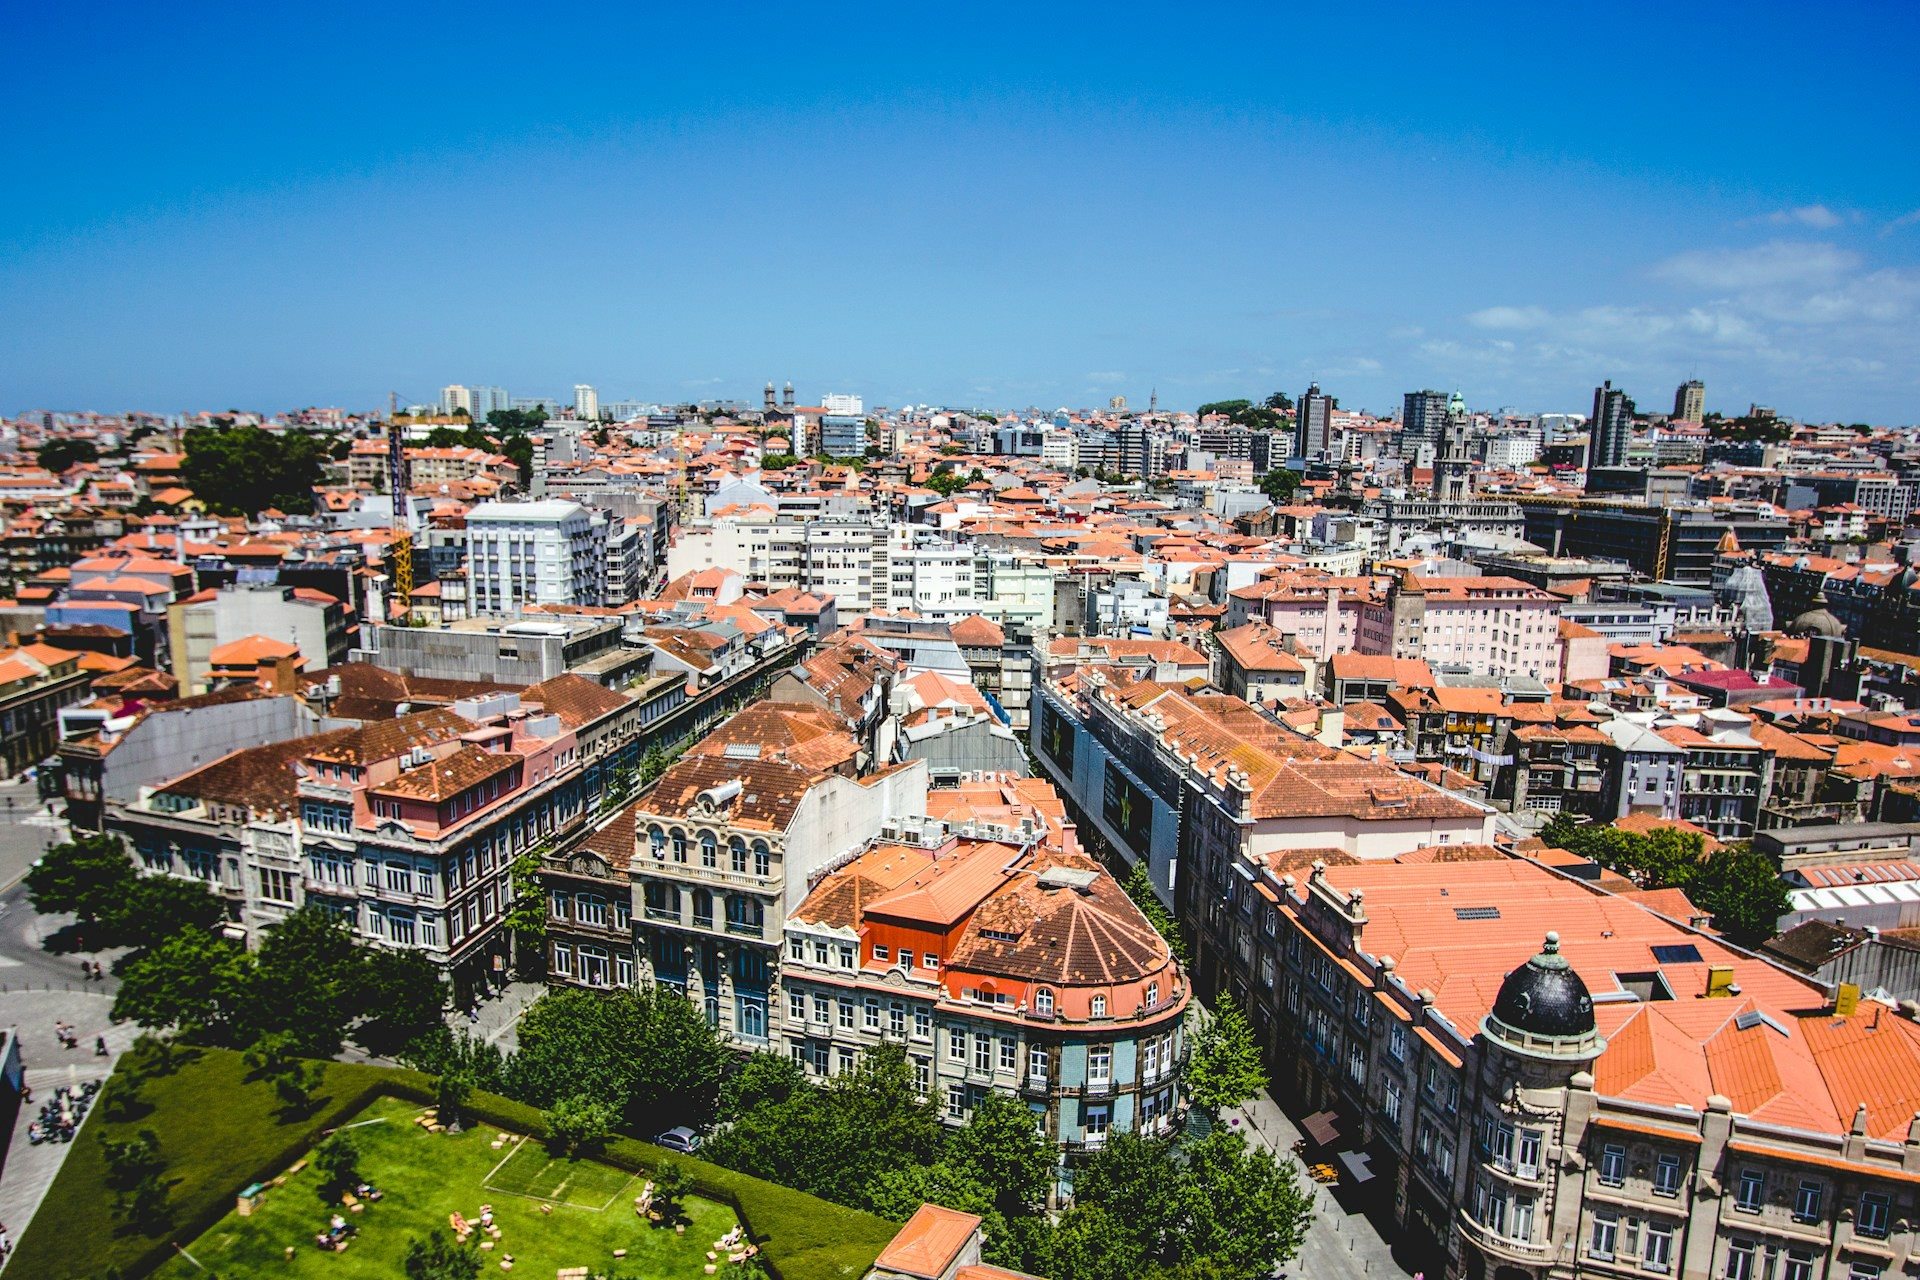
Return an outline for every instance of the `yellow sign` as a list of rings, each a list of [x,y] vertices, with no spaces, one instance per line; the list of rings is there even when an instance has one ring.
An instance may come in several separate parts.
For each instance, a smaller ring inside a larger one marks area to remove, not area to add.
[[[1843,1017],[1851,1016],[1858,1010],[1861,994],[1861,988],[1855,983],[1840,983],[1837,989],[1834,1012],[1836,1016]]]

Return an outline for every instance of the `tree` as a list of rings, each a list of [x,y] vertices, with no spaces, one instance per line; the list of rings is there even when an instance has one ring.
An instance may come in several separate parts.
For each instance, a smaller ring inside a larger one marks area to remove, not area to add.
[[[503,923],[524,943],[518,950],[521,955],[543,955],[548,919],[548,902],[546,892],[540,878],[541,859],[538,850],[530,849],[515,857],[509,868],[509,886],[511,895]]]
[[[519,1050],[507,1061],[505,1080],[513,1097],[546,1108],[565,1097],[584,1095],[613,1105],[627,1127],[652,1131],[675,1124],[702,1125],[712,1114],[729,1053],[694,1004],[668,989],[599,991],[552,990],[533,1003],[518,1027]]]
[[[1074,1176],[1075,1203],[1098,1206],[1112,1215],[1117,1233],[1138,1259],[1161,1254],[1165,1240],[1178,1228],[1178,1185],[1182,1173],[1170,1143],[1128,1131],[1111,1134],[1106,1146],[1094,1153]]]
[[[463,1030],[457,1034],[442,1024],[407,1044],[399,1056],[404,1064],[430,1076],[458,1075],[471,1082],[473,1086],[493,1092],[504,1092],[505,1057],[499,1049]]]
[[[503,434],[522,433],[537,430],[548,419],[544,409],[536,408],[532,410],[498,409],[489,412],[485,421],[488,427]]]
[[[435,1227],[427,1236],[411,1238],[405,1258],[404,1269],[408,1280],[476,1280],[482,1265],[478,1249],[456,1243],[444,1230]]]
[[[1147,862],[1142,860],[1136,862],[1123,884],[1125,891],[1149,922],[1167,943],[1173,956],[1185,967],[1188,960],[1188,949],[1174,917],[1161,901],[1154,888]]]
[[[194,495],[216,514],[252,516],[270,507],[292,514],[310,514],[313,508],[313,487],[320,482],[326,454],[325,442],[299,432],[273,433],[250,427],[192,428],[184,436],[185,459],[181,476]]]
[[[246,1041],[252,1012],[256,1008],[254,959],[238,944],[210,932],[180,933],[115,965],[120,982],[111,1015],[115,1022],[133,1021],[150,1030],[176,1029],[185,1038],[229,1047]]]
[[[442,1019],[446,1002],[445,984],[438,969],[422,952],[364,948],[363,975],[366,1017],[351,1031],[351,1038],[371,1055],[396,1058],[406,1046],[422,1036],[444,1028]]]
[[[167,1186],[161,1175],[164,1168],[158,1138],[153,1130],[142,1128],[131,1139],[115,1140],[101,1134],[103,1160],[107,1168],[106,1183],[114,1193],[112,1211],[118,1219],[137,1230],[149,1234],[160,1229],[171,1218]]]
[[[324,909],[310,905],[291,914],[268,930],[257,954],[257,969],[255,1022],[258,1026],[282,1029],[289,1035],[293,1053],[315,1058],[331,1058],[340,1051],[348,1028],[366,1007],[364,952],[356,946],[347,923]]]
[[[1275,506],[1283,506],[1291,501],[1300,483],[1300,475],[1285,466],[1273,468],[1260,478],[1259,489]]]
[[[1038,1133],[1031,1108],[1009,1095],[991,1091],[978,1102],[966,1125],[948,1136],[944,1162],[989,1191],[992,1207],[1007,1215],[1033,1213],[1044,1207],[1055,1169],[1055,1158]]]
[[[652,1209],[660,1215],[660,1223],[672,1225],[680,1221],[684,1215],[682,1203],[690,1188],[690,1182],[681,1163],[669,1160],[661,1162],[655,1170]]]
[[[1249,1145],[1240,1134],[1218,1127],[1207,1135],[1183,1146],[1184,1166],[1177,1196],[1178,1221],[1167,1242],[1175,1265],[1225,1276],[1266,1276],[1298,1255],[1313,1213],[1310,1197],[1300,1189],[1293,1168],[1279,1164],[1269,1152]]]
[[[948,496],[960,489],[968,482],[953,470],[938,470],[926,481],[926,487],[944,496]]]
[[[1708,857],[1687,889],[1697,906],[1712,913],[1715,926],[1734,944],[1751,948],[1775,936],[1779,917],[1791,907],[1788,892],[1780,877],[1780,868],[1769,858],[1744,842],[1725,846]]]
[[[56,845],[47,852],[24,878],[34,909],[41,914],[74,914],[82,925],[93,927],[114,918],[138,876],[118,836],[90,836]]]
[[[1268,396],[1263,403],[1264,408],[1280,412],[1291,412],[1295,409],[1294,401],[1287,393],[1276,391]]]
[[[61,475],[75,465],[93,463],[99,459],[98,448],[90,441],[82,439],[61,438],[52,440],[41,446],[35,456],[41,468],[56,475]]]
[[[575,1158],[583,1151],[597,1149],[612,1133],[617,1116],[614,1107],[608,1103],[582,1095],[573,1095],[557,1102],[543,1113],[549,1147],[570,1159]]]
[[[735,1119],[763,1105],[784,1103],[794,1095],[811,1087],[801,1067],[789,1055],[768,1051],[757,1051],[747,1057],[722,1085],[718,1114],[724,1119]]]
[[[784,471],[800,464],[800,459],[792,453],[782,453],[778,454],[764,455],[761,461],[761,470],[766,471]]]
[[[161,875],[136,875],[106,919],[114,938],[134,948],[149,948],[176,934],[190,930],[211,931],[225,916],[224,906],[204,881]]]
[[[314,1150],[312,1162],[321,1179],[318,1191],[323,1201],[331,1202],[337,1200],[342,1192],[352,1190],[360,1182],[359,1165],[360,1152],[351,1132],[343,1129],[335,1131],[324,1139]]]
[[[1212,1115],[1250,1099],[1267,1088],[1268,1079],[1250,1023],[1231,996],[1222,991],[1213,1016],[1202,1024],[1194,1035],[1193,1049],[1184,1081],[1186,1093],[1195,1106]]]
[[[322,1063],[297,1056],[294,1050],[296,1041],[292,1034],[284,1031],[263,1033],[243,1056],[254,1078],[269,1082],[289,1116],[304,1116],[312,1109],[314,1092],[324,1080],[324,1067]]]
[[[1132,1246],[1120,1217],[1097,1203],[1076,1202],[1075,1206],[1062,1214],[1054,1227],[1039,1241],[1038,1257],[1032,1260],[1031,1269],[1054,1280],[1107,1280],[1111,1277],[1142,1275],[1141,1256]]]
[[[465,1104],[473,1089],[473,1079],[462,1070],[455,1069],[442,1074],[435,1082],[436,1116],[438,1122],[451,1131],[458,1132],[464,1111]]]

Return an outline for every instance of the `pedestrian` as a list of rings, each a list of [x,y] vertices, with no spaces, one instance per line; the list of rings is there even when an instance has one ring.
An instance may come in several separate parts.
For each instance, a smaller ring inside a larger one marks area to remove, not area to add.
[[[93,964],[93,971],[96,980],[104,982],[104,972],[101,964],[97,960]]]

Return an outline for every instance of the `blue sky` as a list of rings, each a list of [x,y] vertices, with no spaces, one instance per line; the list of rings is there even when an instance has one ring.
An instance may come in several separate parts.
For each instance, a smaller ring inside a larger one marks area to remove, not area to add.
[[[1089,405],[1114,394],[1176,406],[1320,383],[1350,406],[1385,409],[1414,386],[1459,387],[1478,408],[1583,409],[1603,376],[1659,408],[1686,375],[1705,378],[1711,407],[1897,423],[1920,418],[1920,6],[1326,6],[1296,14],[1277,6],[678,6],[649,13],[554,4],[370,7],[35,5],[0,6],[0,45],[9,51],[0,145],[0,409],[367,406],[460,380],[551,394],[587,380],[607,398],[751,397],[768,377],[888,403]]]

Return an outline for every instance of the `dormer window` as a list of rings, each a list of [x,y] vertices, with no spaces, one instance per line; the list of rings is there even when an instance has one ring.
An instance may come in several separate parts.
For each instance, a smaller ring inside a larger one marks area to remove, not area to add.
[[[1155,982],[1147,985],[1144,1002],[1144,1007],[1149,1010],[1156,1008],[1159,1001],[1159,984]]]
[[[1053,1016],[1055,1005],[1054,995],[1049,989],[1039,989],[1035,995],[1035,1011],[1042,1016]]]
[[[1107,1016],[1108,1004],[1107,997],[1103,995],[1096,995],[1091,998],[1090,1005],[1090,1015],[1094,1018],[1103,1018]]]

